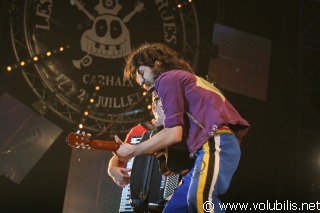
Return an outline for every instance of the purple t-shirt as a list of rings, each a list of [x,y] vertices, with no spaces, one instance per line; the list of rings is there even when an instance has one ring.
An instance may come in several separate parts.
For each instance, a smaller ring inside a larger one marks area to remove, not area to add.
[[[168,128],[176,126],[183,126],[190,125],[188,130],[187,143],[190,152],[193,153],[203,145],[212,135],[215,128],[225,124],[229,126],[240,140],[247,132],[250,126],[246,120],[242,118],[235,108],[230,103],[220,92],[220,91],[207,81],[189,72],[181,70],[171,70],[160,75],[155,82],[155,89],[162,103],[165,116],[164,123],[164,127]],[[186,124],[186,113],[188,113],[197,121],[202,125],[198,126],[191,118]]]

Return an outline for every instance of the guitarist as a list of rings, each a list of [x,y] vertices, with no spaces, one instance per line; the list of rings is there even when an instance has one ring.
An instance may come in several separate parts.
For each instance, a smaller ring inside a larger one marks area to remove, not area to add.
[[[192,178],[187,187],[184,186],[186,196],[182,194],[174,194],[175,199],[169,201],[168,205],[163,212],[193,212],[195,213],[204,212],[203,205],[206,201],[213,204],[214,212],[225,212],[225,210],[219,208],[220,201],[219,195],[225,193],[229,186],[233,175],[237,168],[240,158],[240,150],[239,143],[248,131],[250,126],[247,122],[221,93],[218,89],[208,82],[194,74],[190,66],[186,61],[179,57],[177,53],[167,46],[163,44],[157,43],[150,44],[146,43],[131,52],[127,59],[124,71],[125,78],[135,78],[140,85],[146,89],[154,88],[161,100],[164,112],[164,128],[154,136],[144,142],[137,145],[131,145],[127,143],[122,143],[118,137],[115,138],[121,144],[119,149],[116,152],[118,159],[125,162],[138,155],[146,154],[150,154],[169,146],[173,145],[182,141],[183,133],[187,130],[188,133],[186,141],[191,157],[195,158],[195,163],[192,171]],[[185,205],[173,205],[178,196],[181,196],[181,201]],[[184,120],[186,113],[189,118],[189,126],[188,128]]]
[[[161,103],[155,93],[152,93],[152,110],[154,117],[154,119],[150,122],[146,122],[133,127],[127,135],[124,142],[126,143],[130,143],[133,136],[134,137],[141,137],[145,132],[150,131],[159,126],[163,125],[163,117],[164,117]],[[130,179],[129,172],[132,170],[130,169],[125,168],[126,163],[122,161],[119,160],[118,156],[114,155],[110,160],[108,166],[108,174],[118,186],[123,187],[130,183]]]
[[[133,127],[127,135],[124,142],[129,144],[132,138],[133,137],[141,137],[143,133],[152,130],[149,128],[153,129],[159,126],[163,125],[164,115],[161,102],[157,94],[154,91],[152,94],[152,111],[155,118],[150,122],[146,122]],[[130,177],[128,173],[132,170],[125,168],[126,163],[119,160],[118,156],[114,155],[109,161],[108,170],[109,175],[118,186],[123,187],[130,183]],[[187,173],[187,174],[183,176],[179,184],[179,187],[174,192],[170,200],[170,204],[165,207],[169,209],[174,206],[175,209],[186,209],[186,203],[184,202],[187,198],[187,192],[190,182],[192,175],[192,170]]]

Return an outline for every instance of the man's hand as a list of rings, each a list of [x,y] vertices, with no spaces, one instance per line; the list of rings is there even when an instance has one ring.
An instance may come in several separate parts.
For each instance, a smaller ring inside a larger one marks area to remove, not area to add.
[[[108,169],[108,173],[110,177],[112,177],[113,180],[118,186],[123,187],[124,187],[130,183],[130,176],[128,172],[129,172],[132,170],[130,169],[119,167],[109,167]]]
[[[115,141],[120,144],[120,146],[118,150],[115,153],[118,157],[119,160],[124,162],[128,162],[130,158],[134,157],[139,154],[137,154],[137,147],[136,145],[132,145],[127,143],[123,143],[118,136],[115,136]]]
[[[116,136],[115,135],[115,139],[120,145],[119,149],[115,152],[115,153],[120,161],[122,161],[127,162],[129,159],[138,155],[144,155],[151,154],[151,155],[160,150],[164,148],[172,145],[176,143],[181,142],[182,138],[182,126],[174,126],[176,127],[169,128],[165,128],[160,131],[156,134],[147,140],[141,143],[135,145],[127,144],[129,143],[124,143]]]

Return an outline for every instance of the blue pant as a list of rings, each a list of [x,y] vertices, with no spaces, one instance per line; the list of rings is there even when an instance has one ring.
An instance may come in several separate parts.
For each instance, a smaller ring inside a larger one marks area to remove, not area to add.
[[[169,213],[173,212],[182,213],[188,213],[187,195],[190,184],[191,179],[193,171],[193,169],[183,177],[181,181],[181,185],[175,189],[174,193],[170,200],[168,202],[164,210],[163,209],[163,213]]]
[[[201,149],[197,151],[196,156],[195,166],[187,175],[183,177],[183,183],[175,191],[172,197],[163,211],[165,213],[196,213],[205,212],[203,208],[203,203],[207,201],[213,204],[211,212],[225,212],[225,210],[220,208],[221,202],[218,196],[226,192],[230,184],[233,175],[238,165],[240,158],[240,148],[236,137],[232,134],[221,134],[213,136],[215,140],[211,139],[205,143]]]

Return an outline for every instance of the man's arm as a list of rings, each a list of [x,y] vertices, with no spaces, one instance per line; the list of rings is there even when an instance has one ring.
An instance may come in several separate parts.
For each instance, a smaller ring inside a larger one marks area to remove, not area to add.
[[[108,166],[108,174],[118,186],[123,187],[125,187],[128,183],[129,185],[130,177],[128,173],[132,170],[124,167],[125,165],[125,163],[121,162],[117,156],[115,154],[110,160]]]
[[[114,155],[109,161],[108,168],[108,174],[113,180],[117,185],[123,187],[129,183],[130,179],[130,177],[128,173],[132,170],[130,169],[125,168],[126,162],[120,161],[118,157],[119,156]],[[129,133],[127,135],[125,141],[125,143],[130,143],[132,138],[133,137],[140,136],[145,132],[148,130],[142,125],[140,124],[131,129]]]
[[[117,155],[121,161],[125,161],[126,162],[131,158],[137,156],[137,155],[152,154],[168,146],[172,145],[176,143],[181,142],[183,133],[183,129],[182,126],[174,126],[176,127],[169,128],[165,128],[145,142],[135,145],[125,144],[127,143],[122,143],[120,147],[116,152]],[[119,138],[116,138],[116,140],[121,142]]]
[[[109,161],[108,168],[108,173],[111,177],[110,170],[110,168],[115,167],[122,167],[124,166],[124,162],[123,164],[116,155],[113,155]]]

